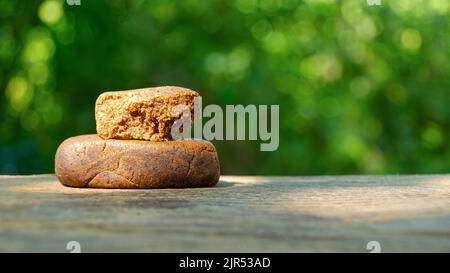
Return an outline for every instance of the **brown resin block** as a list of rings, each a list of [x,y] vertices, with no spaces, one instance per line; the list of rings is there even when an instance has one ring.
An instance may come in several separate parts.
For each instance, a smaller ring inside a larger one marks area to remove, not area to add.
[[[58,148],[55,158],[55,174],[63,185],[73,187],[112,188],[177,188],[214,186],[219,181],[220,171],[218,158],[215,148],[212,143],[202,140],[187,140],[156,142],[137,140],[105,140],[95,135],[84,135],[66,139]]]
[[[104,139],[132,139],[158,141],[171,140],[171,128],[173,124],[181,115],[173,115],[172,111],[175,106],[180,105],[186,106],[191,112],[191,116],[193,116],[194,98],[200,95],[196,92],[185,88],[170,86],[139,89],[125,91],[107,92],[100,95],[96,102],[95,115],[97,130],[97,134]]]

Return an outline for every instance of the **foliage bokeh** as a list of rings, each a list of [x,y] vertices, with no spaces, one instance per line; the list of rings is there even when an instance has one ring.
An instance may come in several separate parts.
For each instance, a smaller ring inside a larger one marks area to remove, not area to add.
[[[37,1],[0,0],[0,173],[19,174],[53,172],[53,157],[57,147],[64,139],[75,135],[95,132],[93,112],[95,98],[103,91],[163,85],[180,85],[197,90],[202,94],[204,104],[280,104],[280,146],[276,152],[259,152],[259,142],[239,141],[214,141],[219,151],[223,174],[297,175],[359,173],[417,173],[450,171],[450,145],[447,141],[450,124],[450,47],[450,3],[446,0],[381,1],[381,6],[370,6],[364,0],[227,0],[133,1],[81,0],[81,6],[70,6],[64,1],[53,0]]]

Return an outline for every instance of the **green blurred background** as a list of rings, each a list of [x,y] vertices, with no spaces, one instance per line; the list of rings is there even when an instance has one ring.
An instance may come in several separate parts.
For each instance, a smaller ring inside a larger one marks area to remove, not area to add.
[[[70,6],[64,1],[51,0],[41,1],[0,0],[0,173],[7,174],[53,173],[53,158],[57,147],[64,139],[75,135],[95,132],[94,101],[102,91],[164,85],[179,85],[198,90],[203,97],[204,104],[280,104],[280,146],[276,152],[259,152],[259,142],[237,141],[216,141],[224,174],[298,175],[361,173],[429,173],[450,171],[450,144],[448,140],[450,125],[450,17],[450,0],[381,0],[381,6],[369,6],[365,0],[264,0],[215,0],[145,1],[81,0],[81,6]]]

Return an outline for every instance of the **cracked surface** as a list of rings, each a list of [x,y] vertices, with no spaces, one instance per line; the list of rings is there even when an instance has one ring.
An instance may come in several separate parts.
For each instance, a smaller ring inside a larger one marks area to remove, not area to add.
[[[193,117],[194,98],[200,96],[197,92],[185,88],[170,86],[147,88],[123,91],[109,92],[105,92],[98,97],[96,104],[95,115],[98,135],[105,139],[130,139],[160,141],[171,140],[171,128],[175,120],[179,119],[181,114],[173,116],[172,111],[175,106],[180,105],[186,106],[191,111],[191,117]]]
[[[176,188],[213,186],[219,181],[220,169],[217,153],[212,143],[202,140],[187,140],[160,142],[156,142],[137,140],[105,140],[95,135],[83,135],[67,139],[59,146],[55,158],[55,173],[62,184],[71,187],[114,188]]]

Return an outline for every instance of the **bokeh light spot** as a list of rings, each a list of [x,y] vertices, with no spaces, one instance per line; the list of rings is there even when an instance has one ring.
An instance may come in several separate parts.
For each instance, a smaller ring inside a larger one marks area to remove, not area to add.
[[[209,74],[217,75],[220,74],[226,71],[227,65],[227,60],[226,55],[218,52],[213,52],[208,55],[205,60],[205,67]]]
[[[370,80],[365,77],[359,76],[354,78],[353,78],[350,83],[350,91],[356,96],[362,98],[367,97],[370,92],[372,89],[372,84]]]
[[[407,98],[407,93],[405,88],[401,85],[397,83],[392,83],[387,86],[385,90],[385,95],[388,101],[389,101],[394,104],[400,104],[404,103]]]
[[[365,120],[363,127],[364,130],[370,138],[376,139],[377,138],[382,134],[383,130],[383,126],[379,120],[377,118],[373,117],[369,117],[369,118]]]
[[[266,0],[262,1],[259,1],[259,5],[262,10],[269,12],[275,12],[279,10],[281,8],[282,4],[280,0]]]
[[[235,80],[237,80],[242,79],[245,75],[247,73],[245,73],[250,63],[251,57],[250,52],[246,49],[242,47],[238,47],[231,52],[228,57],[228,65],[230,73]]]
[[[259,40],[263,40],[269,37],[272,33],[272,27],[270,23],[268,21],[264,20],[261,20],[257,22],[251,27],[251,31],[254,37]]]
[[[421,46],[422,42],[422,38],[420,34],[417,30],[413,29],[406,29],[402,32],[401,37],[401,39],[402,47],[407,50],[415,52],[419,50]]]
[[[317,36],[317,32],[315,27],[311,22],[307,21],[301,21],[295,26],[295,30],[297,35],[297,37],[301,43],[307,43],[314,39],[313,38]]]
[[[36,111],[27,111],[22,114],[20,120],[22,127],[26,130],[31,132],[38,128],[41,122],[41,119],[39,115]]]
[[[60,1],[52,0],[47,0],[41,4],[38,11],[38,15],[41,21],[49,25],[52,25],[58,22],[63,16],[64,12],[62,7],[62,3]]]
[[[31,87],[27,81],[23,77],[17,76],[10,80],[7,86],[6,91],[6,95],[10,102],[11,107],[16,111],[20,112],[27,108],[33,98],[33,91]]]
[[[429,4],[431,8],[434,12],[438,14],[443,15],[447,14],[448,11],[450,7],[450,1],[446,0],[429,0]]]
[[[29,36],[28,41],[25,46],[23,53],[23,60],[28,63],[45,62],[53,56],[55,49],[55,45],[49,34],[45,31],[38,30],[33,32]]]
[[[49,75],[48,65],[42,63],[38,63],[29,67],[28,70],[29,77],[31,82],[35,84],[40,85],[44,84],[47,80]]]
[[[283,53],[287,51],[288,43],[284,33],[283,33],[279,31],[275,31],[264,41],[264,45],[267,51],[274,53]]]
[[[356,32],[359,37],[364,41],[368,41],[372,40],[375,36],[377,32],[376,25],[375,27],[374,21],[367,17],[360,22],[355,26]]]
[[[336,147],[342,155],[353,161],[356,161],[366,154],[367,148],[365,144],[361,138],[353,134],[349,133],[346,133],[337,138],[340,140],[336,143],[339,143]]]
[[[301,63],[300,68],[300,73],[312,79],[320,79],[326,81],[333,81],[337,80],[341,77],[342,73],[342,67],[338,59],[332,54],[318,53],[306,59]]]
[[[429,149],[434,149],[438,147],[442,144],[443,138],[442,132],[440,130],[436,125],[431,125],[425,129],[422,134],[422,141],[424,146]]]
[[[257,0],[236,0],[235,5],[236,7],[240,12],[248,14],[253,13],[256,11],[257,7]]]
[[[366,171],[372,173],[381,173],[384,171],[385,167],[385,159],[382,152],[378,149],[371,149],[365,156],[363,160],[363,166],[365,170]]]

